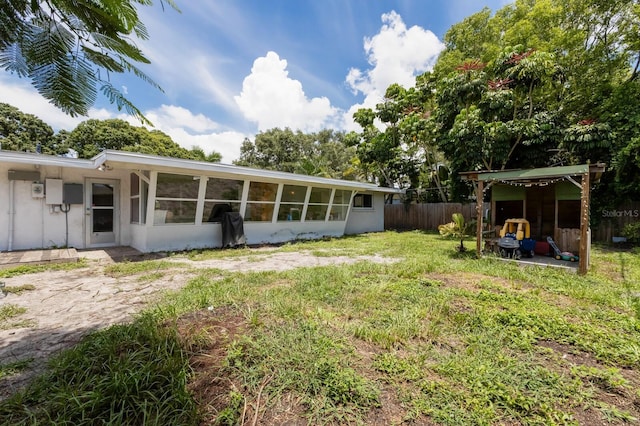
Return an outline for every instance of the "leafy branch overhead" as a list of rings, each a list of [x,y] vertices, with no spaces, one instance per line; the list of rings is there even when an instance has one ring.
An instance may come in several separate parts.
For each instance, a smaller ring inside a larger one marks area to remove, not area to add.
[[[158,85],[136,65],[151,63],[136,45],[135,40],[146,40],[149,36],[144,24],[139,20],[137,5],[148,6],[153,4],[152,0],[102,0],[88,1],[60,0],[50,1],[4,0],[0,17],[0,67],[23,78],[28,78],[39,93],[57,107],[72,116],[87,115],[89,108],[95,104],[99,90],[121,110],[133,115],[145,123],[150,124],[139,109],[119,90],[111,83],[111,74],[132,73],[155,88],[162,91]],[[177,10],[173,0],[161,0],[161,5],[167,4]]]

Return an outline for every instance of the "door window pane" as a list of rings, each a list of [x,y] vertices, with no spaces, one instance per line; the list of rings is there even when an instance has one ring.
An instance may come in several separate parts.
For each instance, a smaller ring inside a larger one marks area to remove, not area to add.
[[[92,232],[113,232],[113,209],[93,209],[92,216],[93,217],[92,224]]]
[[[112,185],[104,184],[92,183],[92,206],[113,206],[114,200],[114,189]]]

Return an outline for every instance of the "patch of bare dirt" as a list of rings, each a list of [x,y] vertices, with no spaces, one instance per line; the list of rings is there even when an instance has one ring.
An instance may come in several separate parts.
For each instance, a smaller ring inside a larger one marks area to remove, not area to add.
[[[219,413],[231,404],[231,391],[238,391],[238,385],[232,381],[224,370],[225,361],[228,345],[246,331],[246,321],[243,317],[229,308],[224,307],[213,310],[204,310],[190,313],[177,319],[176,326],[183,345],[190,353],[189,362],[193,372],[188,388],[192,393],[200,408],[203,419],[202,424],[213,424]]]
[[[249,395],[244,387],[235,378],[230,376],[225,362],[230,344],[245,333],[248,327],[244,317],[229,307],[222,307],[211,310],[206,310],[190,313],[178,319],[176,324],[184,346],[190,350],[190,364],[193,374],[188,386],[200,408],[202,416],[202,426],[214,424],[224,410],[232,408],[231,419],[238,415],[242,423],[247,425],[266,424],[307,424],[305,409],[300,400],[292,394],[286,393],[272,401],[264,390],[270,379],[266,378],[256,395]],[[241,400],[232,401],[234,392]]]

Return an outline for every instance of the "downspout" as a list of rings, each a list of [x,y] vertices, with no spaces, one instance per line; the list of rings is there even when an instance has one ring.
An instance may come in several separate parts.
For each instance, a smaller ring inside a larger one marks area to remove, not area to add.
[[[9,209],[8,239],[7,251],[12,251],[13,242],[15,210],[14,205],[14,189],[15,181],[11,180],[9,184]]]

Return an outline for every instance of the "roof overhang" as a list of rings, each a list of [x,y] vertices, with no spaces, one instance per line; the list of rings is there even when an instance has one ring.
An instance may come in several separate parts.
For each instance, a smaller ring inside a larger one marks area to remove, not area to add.
[[[592,175],[591,182],[597,182],[606,168],[604,163],[598,163],[596,164],[586,164],[571,166],[548,167],[544,168],[511,170],[503,171],[473,171],[460,173],[463,180],[481,181],[488,182],[502,182],[539,183],[557,179],[578,176],[588,173]]]
[[[0,162],[16,163],[21,164],[62,167],[86,169],[96,169],[101,165],[96,163],[95,159],[81,159],[40,154],[12,151],[4,151],[0,151]]]
[[[86,169],[98,169],[105,166],[111,169],[140,170],[147,169],[185,174],[192,173],[210,173],[228,177],[285,181],[311,185],[322,185],[367,192],[374,192],[396,194],[404,193],[403,189],[380,187],[373,184],[275,171],[258,169],[225,164],[173,158],[125,151],[105,150],[88,160],[47,155],[12,151],[0,151],[0,162],[7,162],[25,164],[64,167]]]

